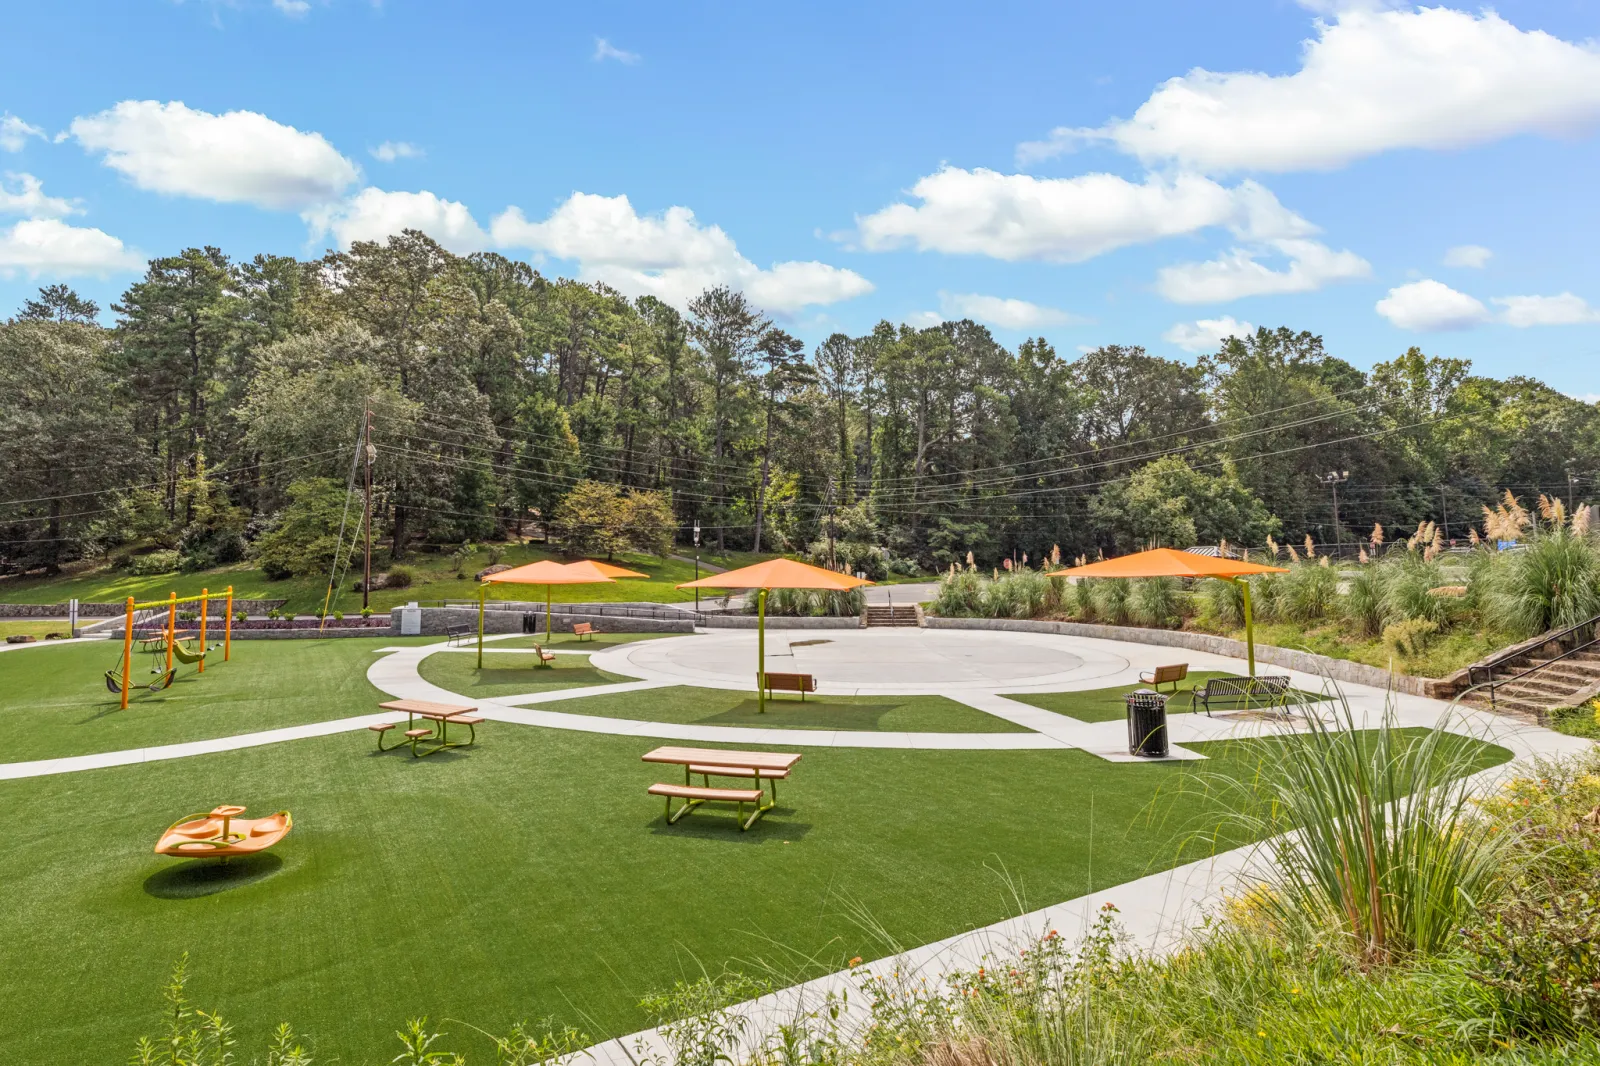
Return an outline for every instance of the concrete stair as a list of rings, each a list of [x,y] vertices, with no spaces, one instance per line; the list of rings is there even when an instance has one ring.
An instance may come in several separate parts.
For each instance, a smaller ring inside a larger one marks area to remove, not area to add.
[[[868,627],[884,626],[915,627],[920,624],[917,607],[913,605],[867,605],[866,610],[866,623]]]
[[[1493,701],[1494,710],[1542,722],[1551,710],[1575,705],[1586,692],[1592,693],[1600,684],[1600,650],[1588,649],[1560,659],[1538,654],[1525,655],[1497,669],[1497,676],[1504,677],[1530,670],[1535,671],[1520,680],[1496,686]],[[1488,692],[1477,690],[1468,694],[1463,702],[1483,708],[1491,707]]]

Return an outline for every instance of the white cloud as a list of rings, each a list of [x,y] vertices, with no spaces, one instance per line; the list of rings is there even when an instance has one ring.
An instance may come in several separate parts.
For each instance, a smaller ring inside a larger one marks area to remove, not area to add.
[[[1060,179],[947,167],[920,179],[909,191],[921,204],[896,203],[857,220],[859,243],[867,250],[882,251],[905,247],[956,254],[980,254],[1006,260],[1082,261],[1120,247],[1193,232],[1213,226],[1229,226],[1240,236],[1258,240],[1299,237],[1316,231],[1312,225],[1282,206],[1268,188],[1249,181],[1230,188],[1195,174],[1149,175],[1139,184],[1105,172]]]
[[[1480,269],[1486,266],[1493,254],[1489,248],[1479,245],[1461,245],[1448,248],[1444,255],[1442,262],[1446,267]]]
[[[312,228],[313,240],[331,233],[339,246],[346,249],[355,241],[381,241],[406,229],[421,230],[448,250],[460,254],[481,250],[488,245],[488,237],[463,203],[443,199],[428,191],[412,192],[390,192],[374,187],[367,187],[354,196],[335,204],[321,206],[305,212],[304,217]]]
[[[911,312],[902,318],[905,324],[917,329],[931,328],[940,325],[945,321],[945,317],[937,312],[928,310]]]
[[[1241,322],[1229,315],[1214,319],[1203,319],[1190,323],[1178,323],[1162,334],[1162,339],[1192,353],[1213,352],[1219,349],[1224,339],[1231,337],[1245,338],[1254,334],[1257,327],[1249,322]]]
[[[1165,267],[1157,272],[1157,290],[1165,299],[1180,304],[1218,303],[1255,295],[1270,295],[1316,291],[1328,283],[1363,278],[1371,275],[1370,263],[1349,250],[1335,251],[1319,241],[1303,239],[1286,239],[1267,242],[1266,249],[1288,258],[1288,266],[1277,271],[1259,261],[1259,251],[1236,248],[1211,261]]]
[[[1299,71],[1286,75],[1245,72],[1218,73],[1197,68],[1158,87],[1130,119],[1088,130],[1056,129],[1046,141],[1019,145],[1019,158],[1037,159],[1068,150],[1080,141],[1105,141],[1145,161],[1173,162],[1209,173],[1238,170],[1287,171],[1336,168],[1365,156],[1400,148],[1451,149],[1522,133],[1568,134],[1600,121],[1600,49],[1594,42],[1571,43],[1541,31],[1522,31],[1490,10],[1477,15],[1441,7],[1399,10],[1345,4],[1315,28],[1317,36],[1305,44]]]
[[[967,293],[939,292],[942,319],[969,318],[1005,329],[1026,330],[1077,323],[1085,320],[1064,310],[1036,304],[1019,299]]]
[[[0,149],[9,152],[20,152],[25,146],[28,138],[32,137],[45,138],[44,130],[29,124],[9,112],[5,112],[0,118]]]
[[[639,216],[625,195],[611,197],[575,192],[543,221],[530,222],[519,208],[511,207],[494,219],[490,232],[498,245],[531,249],[578,262],[578,274],[586,281],[602,281],[629,295],[651,294],[680,307],[709,287],[725,284],[743,291],[758,304],[777,313],[792,313],[805,306],[829,304],[871,292],[874,286],[857,273],[814,261],[776,263],[764,270],[744,257],[720,226],[699,224],[690,208],[674,206],[655,216]]]
[[[1568,325],[1600,322],[1600,311],[1590,306],[1584,299],[1569,292],[1565,292],[1555,296],[1513,296],[1493,298],[1492,302],[1505,309],[1498,316],[1499,320],[1510,326],[1521,328],[1546,325]]]
[[[8,172],[4,176],[7,182],[15,182],[15,188],[8,188],[5,182],[0,182],[0,214],[12,214],[25,216],[29,218],[57,218],[81,212],[72,202],[62,198],[48,196],[43,193],[41,181],[32,174]]]
[[[310,10],[310,3],[306,0],[272,0],[273,7],[285,15],[296,18],[305,16]]]
[[[70,132],[87,151],[105,153],[104,163],[128,176],[136,186],[153,191],[281,209],[301,209],[333,200],[360,177],[358,168],[315,132],[303,132],[248,110],[217,115],[188,108],[182,102],[126,101],[96,115],[75,118]]]
[[[393,162],[401,159],[420,158],[426,153],[420,148],[407,142],[386,141],[374,148],[369,150],[370,155],[382,162]]]
[[[596,37],[592,60],[596,62],[615,61],[628,65],[637,64],[641,58],[639,54],[614,47],[606,38]]]
[[[1425,279],[1391,289],[1385,298],[1377,302],[1375,310],[1399,329],[1424,332],[1467,329],[1490,321],[1490,312],[1478,299],[1431,279]]]
[[[124,245],[122,241],[95,228],[73,226],[55,219],[31,219],[18,222],[7,230],[0,230],[0,277],[10,278],[20,273],[32,278],[43,276],[105,275],[116,272],[140,270],[144,264],[142,258]]]

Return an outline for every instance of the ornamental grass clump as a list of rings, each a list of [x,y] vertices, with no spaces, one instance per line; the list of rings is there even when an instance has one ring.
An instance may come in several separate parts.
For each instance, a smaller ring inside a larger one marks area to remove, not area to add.
[[[1492,834],[1474,809],[1469,778],[1479,768],[1475,747],[1446,731],[1443,722],[1420,736],[1396,728],[1391,705],[1380,728],[1359,732],[1349,702],[1338,696],[1331,724],[1315,713],[1305,716],[1309,729],[1282,750],[1273,775],[1253,782],[1215,777],[1214,783],[1237,796],[1237,825],[1250,837],[1268,839],[1273,862],[1262,904],[1267,917],[1279,927],[1332,927],[1363,966],[1384,966],[1410,954],[1430,955],[1446,950],[1458,939],[1461,923],[1496,880],[1507,836]]]
[[[1276,606],[1279,617],[1298,622],[1318,621],[1328,615],[1335,604],[1338,593],[1339,575],[1332,567],[1308,560],[1291,566],[1288,573],[1277,576],[1275,584],[1279,594]]]
[[[974,617],[979,615],[983,604],[982,578],[973,568],[963,569],[953,569],[941,577],[938,590],[934,600],[934,612],[943,617]]]
[[[1243,626],[1243,589],[1237,581],[1212,579],[1198,582],[1195,588],[1194,597],[1203,621],[1210,626],[1233,629]]]
[[[1175,626],[1181,623],[1184,598],[1180,583],[1177,579],[1168,577],[1153,577],[1133,580],[1129,597],[1129,609],[1132,620],[1140,626],[1163,628]]]
[[[984,591],[983,613],[986,617],[1024,619],[1037,617],[1053,607],[1059,605],[1059,593],[1052,580],[1041,571],[1029,569],[1024,566],[1006,572],[990,583]]]
[[[1575,625],[1600,614],[1600,548],[1593,535],[1558,526],[1532,535],[1519,550],[1497,552],[1483,574],[1484,588],[1478,597],[1487,620],[1496,627],[1524,637]]]
[[[1088,583],[1093,586],[1092,594],[1095,613],[1100,621],[1113,625],[1127,625],[1131,614],[1129,581],[1119,579],[1091,579]]]

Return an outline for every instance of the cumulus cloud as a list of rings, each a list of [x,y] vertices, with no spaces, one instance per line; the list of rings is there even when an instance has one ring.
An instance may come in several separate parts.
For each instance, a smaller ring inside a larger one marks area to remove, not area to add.
[[[359,169],[316,132],[303,132],[250,111],[234,111],[219,115],[188,108],[184,103],[128,100],[96,115],[76,118],[70,125],[71,135],[89,152],[104,153],[104,163],[128,177],[138,187],[152,191],[280,209],[301,209],[334,200],[359,178]]]
[[[1480,269],[1486,266],[1493,254],[1489,248],[1478,245],[1461,245],[1449,248],[1444,254],[1442,262],[1446,267]]]
[[[314,240],[330,233],[342,249],[357,241],[381,241],[406,229],[420,230],[451,251],[460,254],[481,250],[488,245],[488,236],[473,218],[468,208],[462,203],[443,199],[428,191],[412,192],[390,192],[374,187],[368,187],[346,200],[308,210],[304,216],[311,227]]]
[[[1229,337],[1244,338],[1255,334],[1257,327],[1249,322],[1242,322],[1229,315],[1214,319],[1203,319],[1190,323],[1177,323],[1161,335],[1162,339],[1192,353],[1213,352],[1219,349],[1223,341]]]
[[[1349,250],[1335,251],[1319,241],[1304,239],[1286,239],[1267,242],[1266,249],[1288,259],[1287,267],[1278,271],[1260,262],[1260,251],[1236,248],[1213,260],[1165,267],[1157,272],[1157,290],[1166,300],[1183,304],[1220,303],[1244,297],[1316,291],[1329,283],[1363,278],[1372,274],[1369,262]]]
[[[45,138],[44,130],[29,124],[9,112],[5,112],[0,118],[0,150],[14,153],[22,151],[30,137]]]
[[[1427,332],[1467,329],[1488,322],[1492,316],[1484,304],[1476,298],[1431,279],[1425,279],[1391,289],[1386,297],[1376,303],[1376,311],[1394,325],[1405,330]]]
[[[637,64],[642,57],[637,53],[628,51],[613,46],[606,38],[596,37],[592,60],[596,62],[614,61],[629,65]]]
[[[896,203],[857,220],[857,242],[868,251],[883,251],[906,247],[955,254],[978,254],[1011,261],[1079,262],[1121,247],[1224,225],[1251,239],[1290,238],[1315,232],[1315,227],[1281,205],[1269,189],[1249,180],[1231,188],[1194,174],[1150,175],[1136,184],[1113,174],[1098,173],[1058,179],[947,167],[918,181],[909,192],[919,203]]]
[[[426,153],[420,148],[407,142],[386,141],[369,151],[372,156],[382,162],[394,162],[401,159],[420,158]]]
[[[57,219],[44,218],[23,220],[0,232],[0,277],[12,278],[20,273],[34,279],[41,276],[64,277],[83,275],[104,276],[115,272],[139,270],[143,265],[142,257],[126,247],[122,241],[96,228],[72,226]]]
[[[1584,130],[1600,119],[1600,48],[1593,42],[1572,43],[1541,31],[1522,31],[1491,10],[1475,14],[1441,7],[1382,11],[1378,5],[1341,5],[1304,46],[1300,70],[1286,75],[1196,70],[1162,83],[1132,117],[1094,129],[1055,129],[1047,140],[1019,145],[1019,158],[1038,160],[1087,141],[1106,142],[1147,162],[1175,163],[1209,173],[1243,170],[1288,171],[1335,168],[1369,155],[1400,148],[1446,149],[1468,146],[1528,132],[1558,135]]]
[[[533,250],[577,262],[581,279],[604,282],[631,296],[650,294],[681,307],[707,288],[723,284],[744,291],[756,304],[785,315],[807,306],[831,304],[873,291],[872,283],[855,272],[814,261],[776,263],[764,270],[745,258],[720,226],[701,224],[688,207],[674,206],[655,216],[638,215],[625,194],[613,197],[575,192],[543,221],[529,221],[518,207],[511,207],[495,218],[490,229],[496,244]]]
[[[918,329],[930,328],[940,325],[945,321],[945,317],[937,312],[929,310],[911,312],[902,318],[905,324]]]
[[[1041,305],[1019,299],[969,293],[939,292],[942,319],[969,318],[1005,329],[1028,330],[1079,323],[1087,320],[1060,309]]]
[[[306,0],[272,0],[273,7],[287,16],[297,18],[305,16],[310,10],[310,3]]]
[[[22,215],[31,218],[58,218],[81,212],[72,202],[62,198],[48,196],[43,193],[41,180],[30,174],[7,172],[0,184],[0,214]]]
[[[1600,322],[1600,311],[1590,306],[1584,299],[1569,292],[1564,292],[1556,296],[1510,296],[1493,298],[1492,302],[1503,309],[1498,316],[1499,321],[1514,327],[1524,328],[1533,326],[1586,324]]]

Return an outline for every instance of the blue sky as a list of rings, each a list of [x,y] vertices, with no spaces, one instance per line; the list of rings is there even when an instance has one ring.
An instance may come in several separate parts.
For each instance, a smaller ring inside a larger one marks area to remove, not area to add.
[[[1066,353],[1113,341],[1186,357],[1242,323],[1321,332],[1333,352],[1363,367],[1417,345],[1493,374],[1532,373],[1577,396],[1600,392],[1600,275],[1592,249],[1600,213],[1591,178],[1600,163],[1600,5],[1576,0],[1511,1],[1491,10],[1323,0],[1016,4],[584,5],[347,0],[123,0],[14,7],[0,92],[0,314],[56,279],[108,305],[150,256],[210,243],[239,258],[261,251],[303,255],[414,224],[456,250],[495,249],[562,273],[682,301],[711,282],[740,286],[808,341],[876,323],[974,316],[1006,343],[1042,334]]]

